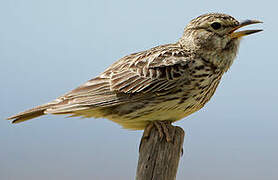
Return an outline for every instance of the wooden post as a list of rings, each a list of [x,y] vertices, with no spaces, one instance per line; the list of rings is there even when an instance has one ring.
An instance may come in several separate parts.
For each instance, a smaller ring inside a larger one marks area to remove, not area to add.
[[[183,129],[177,126],[173,126],[169,124],[167,127],[169,131],[173,138],[173,142],[166,142],[165,138],[162,139],[160,138],[158,130],[155,128],[152,129],[149,138],[144,138],[142,137],[140,146],[139,151],[139,157],[136,176],[136,180],[175,180],[178,168],[179,160],[182,154],[182,149],[184,138],[184,133]]]

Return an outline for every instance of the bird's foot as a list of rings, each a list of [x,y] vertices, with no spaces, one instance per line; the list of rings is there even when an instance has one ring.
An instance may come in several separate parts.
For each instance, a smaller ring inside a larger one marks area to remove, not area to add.
[[[161,141],[165,136],[166,142],[173,142],[174,134],[175,133],[170,133],[169,128],[170,125],[171,127],[171,122],[169,121],[154,121],[150,123],[146,126],[146,127],[143,134],[143,138],[149,138],[150,135],[153,128],[156,128],[158,130],[160,139]]]

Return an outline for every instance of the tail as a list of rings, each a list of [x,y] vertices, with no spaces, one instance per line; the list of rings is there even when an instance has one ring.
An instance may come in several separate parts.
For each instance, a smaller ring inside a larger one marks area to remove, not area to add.
[[[28,110],[17,114],[13,116],[7,118],[7,120],[12,120],[12,123],[18,123],[22,122],[38,117],[46,114],[45,112],[47,109],[48,108],[54,104],[46,104],[44,105],[38,106],[34,108]]]

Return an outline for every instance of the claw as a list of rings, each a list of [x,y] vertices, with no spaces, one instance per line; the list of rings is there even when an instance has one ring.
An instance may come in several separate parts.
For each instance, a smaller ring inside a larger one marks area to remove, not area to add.
[[[153,123],[149,123],[146,127],[143,133],[143,138],[145,139],[149,138],[151,131],[154,126],[154,124]]]
[[[153,123],[157,130],[158,130],[159,134],[160,140],[162,140],[164,136],[164,130],[162,126],[162,122],[161,124],[160,121],[154,121]]]
[[[158,130],[160,139],[161,141],[165,136],[166,142],[173,142],[173,137],[174,137],[173,135],[175,134],[170,134],[169,130],[167,126],[171,124],[171,122],[169,121],[154,121],[150,123],[149,123],[145,129],[143,134],[143,138],[149,138],[152,128],[154,127]]]

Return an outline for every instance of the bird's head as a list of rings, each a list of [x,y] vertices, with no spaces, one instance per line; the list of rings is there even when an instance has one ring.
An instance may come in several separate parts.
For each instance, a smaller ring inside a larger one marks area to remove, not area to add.
[[[240,39],[244,36],[259,32],[263,30],[249,30],[237,31],[238,29],[251,24],[261,23],[261,21],[253,20],[248,20],[240,22],[231,16],[225,14],[215,13],[208,14],[202,15],[192,20],[186,27],[183,35],[179,42],[187,49],[199,51],[199,54],[204,54],[204,56],[222,56],[227,58],[227,61],[233,60],[235,58],[239,44]],[[227,63],[231,64],[231,62],[214,62],[216,63],[227,64]],[[225,61],[222,57],[216,58],[216,60],[221,59]]]

